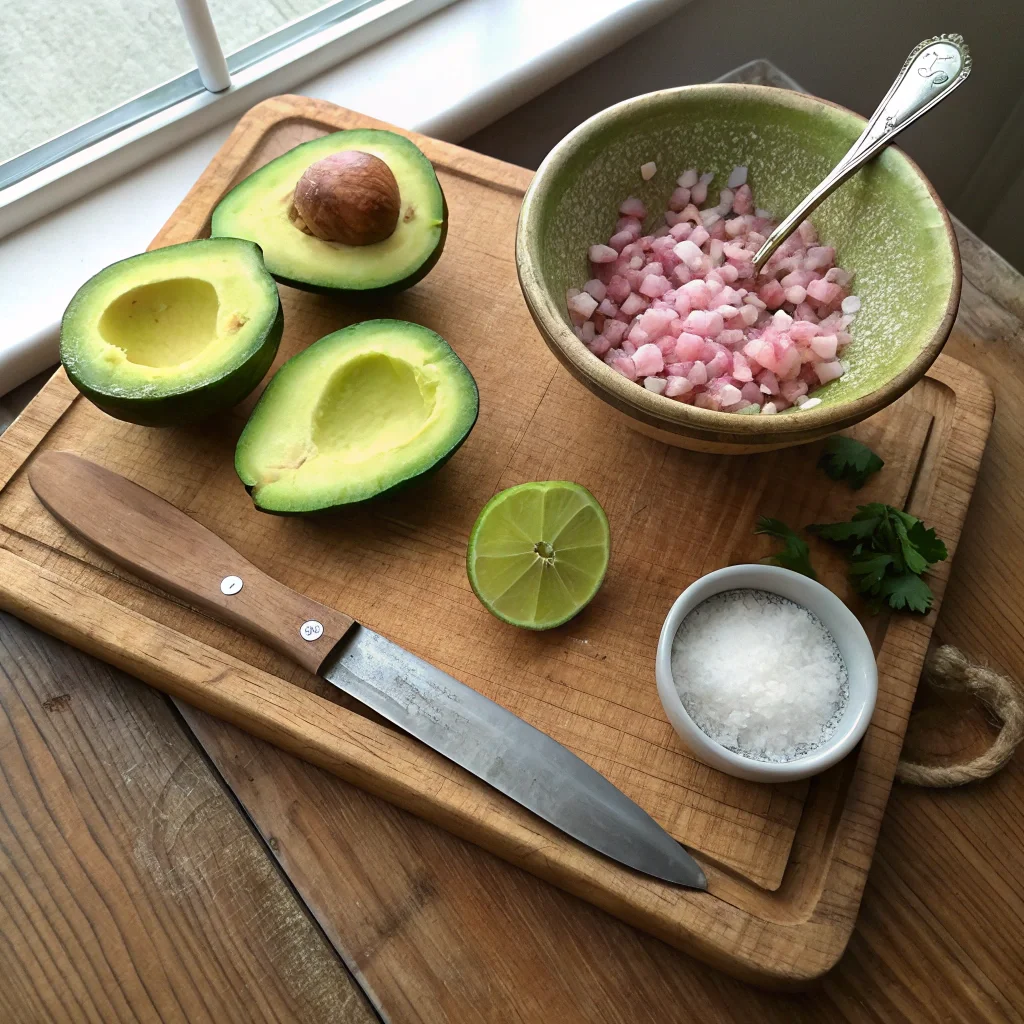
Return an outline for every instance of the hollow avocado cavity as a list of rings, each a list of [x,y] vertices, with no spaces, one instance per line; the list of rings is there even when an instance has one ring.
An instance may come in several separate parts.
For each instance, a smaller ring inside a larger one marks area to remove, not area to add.
[[[313,513],[369,500],[406,484],[443,464],[461,445],[475,423],[479,406],[478,390],[470,372],[441,336],[420,325],[384,318],[360,323],[322,338],[289,360],[270,382],[239,438],[234,466],[259,509],[284,514]]]
[[[314,409],[312,424],[312,440],[318,453],[335,457],[345,462],[359,462],[403,447],[419,435],[434,413],[437,383],[428,378],[424,370],[402,359],[379,352],[368,352],[346,362],[334,372],[326,384]]]
[[[128,362],[155,368],[178,366],[198,357],[215,340],[220,299],[216,290],[208,281],[197,278],[176,278],[138,286],[118,296],[104,311],[99,322],[99,332],[105,342],[123,351]]]

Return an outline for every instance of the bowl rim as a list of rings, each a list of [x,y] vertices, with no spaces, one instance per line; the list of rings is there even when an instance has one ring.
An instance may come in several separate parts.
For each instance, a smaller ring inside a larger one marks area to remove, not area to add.
[[[878,687],[877,661],[871,642],[858,618],[836,594],[817,581],[788,569],[759,563],[746,563],[723,568],[702,576],[683,590],[666,615],[658,640],[655,675],[659,697],[673,730],[697,758],[723,772],[753,781],[777,783],[800,780],[824,771],[846,757],[863,738],[875,710]],[[848,707],[853,713],[829,740],[805,756],[784,762],[758,761],[736,753],[711,738],[694,722],[678,693],[671,670],[672,642],[685,617],[704,601],[719,593],[741,589],[763,589],[795,601],[820,619],[841,623],[841,629],[829,629],[843,651],[851,686]],[[858,664],[850,665],[847,652],[855,654]],[[854,700],[855,684],[863,696]],[[795,591],[801,595],[800,600],[792,596]]]
[[[583,122],[557,143],[542,162],[523,198],[516,233],[516,263],[521,289],[531,315],[543,338],[562,364],[593,393],[623,413],[650,426],[677,433],[680,429],[713,442],[727,437],[741,443],[817,437],[854,424],[883,409],[910,389],[935,361],[951,331],[957,313],[962,285],[961,261],[956,237],[946,208],[928,178],[903,150],[890,146],[922,182],[940,214],[953,263],[951,287],[944,314],[933,335],[905,368],[874,390],[852,401],[776,417],[743,416],[700,408],[664,398],[623,377],[591,354],[567,325],[563,312],[541,283],[534,257],[534,241],[541,207],[540,192],[570,158],[580,141],[631,111],[655,100],[681,96],[711,96],[744,95],[806,111],[831,107],[867,124],[866,119],[841,105],[803,93],[770,86],[735,83],[708,83],[653,91],[611,105]]]

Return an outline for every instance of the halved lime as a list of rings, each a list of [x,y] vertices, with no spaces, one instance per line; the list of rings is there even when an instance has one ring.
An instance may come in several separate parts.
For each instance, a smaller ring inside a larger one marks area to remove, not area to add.
[[[603,581],[609,560],[610,538],[607,518],[599,503],[586,488],[566,480],[524,483],[498,493],[482,510],[472,530],[467,555],[467,572],[474,592],[489,611],[509,624],[537,630],[553,628],[569,620],[591,601]]]

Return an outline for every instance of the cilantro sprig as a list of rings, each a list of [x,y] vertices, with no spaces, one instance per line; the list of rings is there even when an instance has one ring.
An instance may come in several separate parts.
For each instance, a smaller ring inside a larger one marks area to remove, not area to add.
[[[884,466],[884,461],[868,447],[855,439],[841,435],[833,435],[826,441],[823,452],[818,461],[818,466],[834,481],[847,480],[853,489],[860,489],[871,475],[879,471]]]
[[[811,564],[808,544],[797,533],[779,519],[759,516],[754,533],[767,535],[783,541],[784,549],[763,559],[761,562],[778,565],[817,580],[817,575]]]
[[[894,609],[926,613],[933,603],[934,596],[928,584],[920,578],[932,565],[947,558],[946,545],[921,520],[903,511],[882,503],[860,505],[850,521],[809,525],[808,531],[848,550],[850,581],[857,591],[865,596],[877,611],[885,604]]]

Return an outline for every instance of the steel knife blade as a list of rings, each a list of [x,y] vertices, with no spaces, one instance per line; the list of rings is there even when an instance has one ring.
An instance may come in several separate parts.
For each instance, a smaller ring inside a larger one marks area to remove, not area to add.
[[[567,748],[500,705],[366,627],[355,624],[321,665],[321,675],[330,683],[577,840],[619,862],[654,877],[693,888],[707,889],[706,877],[697,862],[653,818],[593,768]]]

